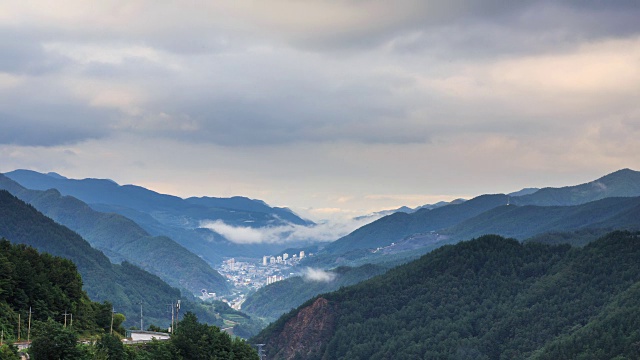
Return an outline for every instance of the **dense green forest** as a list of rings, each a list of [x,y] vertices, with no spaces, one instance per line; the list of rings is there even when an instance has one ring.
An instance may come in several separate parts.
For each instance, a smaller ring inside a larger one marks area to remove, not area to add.
[[[39,323],[45,322],[50,319],[61,323],[65,321],[65,314],[73,314],[73,323],[71,323],[71,315],[66,315],[66,321],[78,332],[88,334],[100,333],[110,328],[112,305],[107,302],[102,303],[92,302],[82,288],[82,280],[74,263],[69,260],[43,253],[23,244],[14,245],[5,239],[0,239],[0,328],[4,335],[4,341],[26,340],[30,336],[28,324],[30,309],[32,324],[37,328]],[[124,330],[119,328],[124,316],[118,315],[115,319],[115,328],[124,334]]]
[[[413,262],[391,270],[385,274],[353,286],[314,298],[279,319],[251,341],[266,343],[269,359],[414,359],[636,359],[640,357],[640,252],[640,233],[613,232],[581,248],[567,245],[549,245],[530,242],[525,244],[497,236],[489,236],[442,247]]]
[[[367,264],[356,268],[346,267],[339,267],[329,272],[335,277],[326,281],[315,281],[306,279],[301,276],[292,277],[266,286],[249,295],[247,299],[243,304],[242,309],[249,314],[258,316],[273,321],[283,314],[288,312],[292,309],[297,307],[309,299],[319,294],[334,291],[344,286],[349,286],[383,273],[389,268],[378,265]]]
[[[14,245],[5,239],[0,239],[0,329],[2,336],[0,347],[0,360],[19,360],[15,342],[29,340],[32,344],[27,351],[34,360],[50,360],[71,359],[78,360],[101,359],[123,360],[192,359],[218,359],[241,360],[258,358],[256,351],[243,340],[231,336],[215,326],[199,323],[195,314],[188,312],[178,324],[171,340],[125,346],[121,340],[125,333],[122,323],[125,317],[120,314],[112,314],[112,306],[109,302],[101,303],[92,302],[83,290],[81,277],[73,263],[69,260],[43,253],[23,244]]]
[[[139,344],[129,344],[123,343],[118,335],[107,333],[102,334],[95,342],[79,342],[78,333],[55,322],[48,321],[39,325],[35,332],[35,336],[28,352],[34,360],[58,360],[62,359],[85,360],[107,359],[112,360],[188,360],[192,359],[213,360],[221,359],[230,360],[258,360],[258,355],[256,350],[243,340],[221,331],[218,327],[200,323],[195,315],[189,311],[177,325],[176,330],[169,340],[148,342]]]

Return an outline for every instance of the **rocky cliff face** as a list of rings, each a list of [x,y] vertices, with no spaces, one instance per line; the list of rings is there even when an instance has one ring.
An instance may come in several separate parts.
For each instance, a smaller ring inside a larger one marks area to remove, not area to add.
[[[323,346],[332,335],[335,327],[335,305],[320,296],[312,305],[299,311],[297,315],[286,323],[279,335],[273,338],[271,343],[267,344],[269,358],[274,359],[281,359],[312,358],[321,352]]]

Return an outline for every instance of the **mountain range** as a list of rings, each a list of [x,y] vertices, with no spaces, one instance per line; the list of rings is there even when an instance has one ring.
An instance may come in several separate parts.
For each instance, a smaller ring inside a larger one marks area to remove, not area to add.
[[[12,237],[47,251],[49,245],[54,254],[74,258],[87,283],[87,291],[93,299],[107,299],[111,296],[131,314],[135,312],[134,299],[140,294],[122,289],[126,286],[140,287],[151,293],[172,293],[158,298],[173,298],[177,289],[193,294],[205,289],[222,294],[229,292],[228,284],[211,266],[226,257],[258,257],[283,250],[284,244],[238,244],[203,226],[204,222],[218,221],[232,227],[258,229],[282,226],[315,226],[285,208],[270,207],[264,202],[243,197],[223,198],[204,197],[183,199],[175,196],[160,194],[138,186],[118,184],[106,179],[73,180],[55,173],[43,174],[31,171],[17,170],[0,177],[0,186],[55,221],[78,233],[56,237],[74,239],[61,241],[67,249],[41,241],[38,236],[19,237],[26,222],[12,228],[6,221],[0,236]],[[354,231],[341,239],[325,245],[313,245],[315,255],[304,260],[306,265],[334,268],[342,263],[360,267],[354,268],[343,267],[331,270],[335,281],[310,283],[300,277],[267,286],[248,298],[244,306],[255,315],[272,319],[318,294],[336,290],[381,273],[392,266],[407,262],[443,246],[491,234],[509,237],[527,243],[542,241],[550,244],[573,242],[582,246],[611,230],[640,230],[640,172],[624,169],[585,184],[560,188],[527,189],[509,194],[487,194],[470,199],[427,205],[414,209],[402,208]],[[110,288],[96,283],[100,272],[115,274],[105,280],[116,285]],[[88,246],[78,234],[85,238],[96,249],[83,250]],[[88,259],[76,253],[75,248],[92,256]],[[147,279],[147,287],[137,284],[138,279]],[[287,248],[306,244],[286,243]],[[318,310],[322,312],[326,303],[320,302]],[[129,279],[123,273],[132,274],[135,279]],[[17,209],[22,209],[6,199]]]
[[[96,211],[83,202],[74,197],[61,195],[56,188],[44,191],[27,189],[0,173],[0,189],[4,189],[33,206],[45,215],[77,232],[94,247],[102,251],[115,263],[126,261],[159,276],[170,284],[184,290],[190,294],[199,294],[202,289],[225,295],[229,290],[226,280],[206,262],[166,236],[152,236],[130,219],[114,213],[104,213]]]
[[[222,235],[202,226],[203,222],[220,221],[227,225],[239,227],[259,228],[290,225],[313,226],[313,222],[301,218],[287,208],[270,207],[261,200],[254,200],[243,197],[222,198],[206,197],[193,197],[185,199],[176,196],[161,194],[136,185],[120,185],[109,179],[70,179],[55,173],[44,174],[28,170],[15,170],[4,175],[26,188],[36,190],[56,189],[63,195],[72,196],[86,203],[97,212],[120,214],[136,222],[147,232],[154,236],[167,236],[201,257],[211,265],[217,265],[226,257],[260,257],[265,254],[276,253],[284,249],[282,244],[239,244],[228,240]],[[296,245],[306,245],[307,241]]]
[[[308,259],[306,264],[328,266],[342,264],[358,264],[379,256],[378,250],[388,253],[407,251],[410,257],[417,251],[427,252],[441,245],[469,239],[485,234],[496,234],[523,239],[549,232],[573,231],[587,228],[614,229],[640,229],[640,220],[634,214],[637,201],[629,198],[640,197],[640,172],[624,168],[589,183],[559,188],[527,189],[511,194],[482,195],[469,200],[430,209],[426,207],[412,213],[397,212],[374,221],[325,246],[315,259]],[[348,259],[336,264],[336,259]]]

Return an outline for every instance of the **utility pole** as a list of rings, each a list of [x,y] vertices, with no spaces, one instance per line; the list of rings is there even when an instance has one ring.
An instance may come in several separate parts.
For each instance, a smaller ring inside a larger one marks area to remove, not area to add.
[[[176,321],[175,326],[177,330],[177,325],[179,321],[179,313],[181,300],[177,300],[176,309]]]
[[[114,313],[114,307],[112,307],[111,317],[110,334],[111,336],[113,332]]]
[[[65,311],[64,315],[63,313],[64,317],[64,325],[65,329],[67,325],[67,316],[71,314],[68,314],[66,310]]]
[[[169,329],[169,333],[173,333],[174,327],[174,305],[173,303],[171,304],[167,304],[171,310],[171,325]]]
[[[30,340],[30,332],[31,322],[32,310],[30,306],[29,310],[28,327],[28,337],[27,341],[29,344]]]
[[[144,331],[143,322],[143,304],[141,300],[140,305],[140,330],[143,331]]]
[[[20,317],[20,313],[18,313],[18,341],[20,341],[20,334],[21,330],[20,328],[21,326],[20,322],[21,324]]]

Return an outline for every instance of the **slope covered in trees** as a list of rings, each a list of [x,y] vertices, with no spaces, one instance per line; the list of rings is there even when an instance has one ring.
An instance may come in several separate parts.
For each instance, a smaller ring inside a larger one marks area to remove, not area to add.
[[[119,263],[125,261],[136,265],[160,277],[171,285],[187,291],[192,294],[199,294],[202,288],[221,294],[229,292],[226,280],[206,262],[169,238],[162,236],[153,237],[134,222],[120,215],[97,212],[81,201],[71,196],[63,196],[56,190],[41,191],[37,190],[29,190],[0,174],[0,189],[6,189],[22,200],[29,203],[47,216],[77,232],[94,247],[102,251],[114,262]]]
[[[4,333],[4,341],[14,341],[19,338],[28,339],[28,315],[31,308],[31,321],[36,322],[44,322],[50,319],[63,323],[65,313],[74,315],[73,326],[79,332],[97,333],[110,328],[112,306],[108,303],[100,303],[92,302],[82,288],[82,280],[74,263],[66,259],[39,252],[34,248],[22,244],[14,245],[5,239],[0,239],[0,328]],[[120,320],[115,324],[118,329]],[[18,327],[19,319],[22,326]],[[20,327],[20,336],[17,335]]]
[[[356,268],[346,267],[340,267],[328,272],[325,279],[313,279],[303,276],[295,276],[266,286],[249,295],[242,306],[242,310],[250,314],[265,318],[272,321],[300,305],[309,299],[319,294],[334,291],[341,287],[355,284],[385,272],[388,268],[378,265],[367,264]]]
[[[91,299],[99,301],[110,301],[118,312],[122,312],[130,319],[139,319],[139,303],[142,302],[145,309],[145,318],[156,323],[167,322],[165,306],[180,298],[179,290],[168,285],[159,278],[126,262],[120,265],[112,264],[106,256],[92,247],[76,233],[46,217],[30,206],[5,191],[0,191],[0,235],[13,243],[27,244],[43,252],[69,259],[75,263],[82,277],[85,290]]]
[[[252,341],[265,343],[270,359],[396,359],[400,358],[517,359],[599,358],[635,358],[639,357],[637,322],[640,317],[638,290],[640,283],[640,233],[614,232],[579,249],[568,245],[552,246],[534,243],[522,244],[515,240],[489,236],[442,247],[413,262],[394,269],[381,276],[313,299],[273,323]]]

